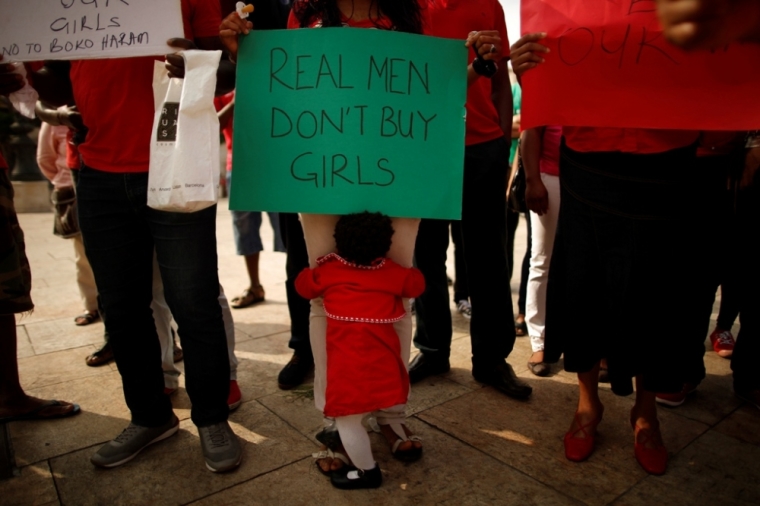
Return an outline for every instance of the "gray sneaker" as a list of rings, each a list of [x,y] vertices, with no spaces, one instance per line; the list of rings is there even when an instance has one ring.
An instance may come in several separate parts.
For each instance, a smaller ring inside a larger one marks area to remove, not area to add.
[[[240,464],[242,457],[242,448],[237,437],[230,427],[227,421],[200,428],[198,428],[203,452],[207,467],[211,472],[223,472],[231,470],[235,468]]]
[[[152,428],[136,425],[132,423],[116,438],[102,446],[90,459],[93,464],[100,467],[111,468],[121,465],[131,460],[146,447],[171,436],[177,432],[179,427],[179,420],[173,413],[171,419],[164,425]]]

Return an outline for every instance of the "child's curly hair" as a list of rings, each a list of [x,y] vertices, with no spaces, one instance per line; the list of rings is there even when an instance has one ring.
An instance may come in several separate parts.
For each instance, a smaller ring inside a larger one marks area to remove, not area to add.
[[[334,236],[339,256],[357,265],[368,266],[372,264],[374,260],[385,257],[390,248],[394,231],[391,220],[388,216],[378,213],[365,212],[343,215],[336,224]]]

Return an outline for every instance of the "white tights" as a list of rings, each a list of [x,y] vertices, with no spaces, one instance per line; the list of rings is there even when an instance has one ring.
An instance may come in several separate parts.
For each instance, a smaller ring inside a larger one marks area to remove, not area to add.
[[[358,414],[342,417],[337,417],[335,421],[343,445],[354,466],[363,470],[369,470],[374,468],[376,464],[372,454],[369,437],[362,423],[362,418],[367,414]]]

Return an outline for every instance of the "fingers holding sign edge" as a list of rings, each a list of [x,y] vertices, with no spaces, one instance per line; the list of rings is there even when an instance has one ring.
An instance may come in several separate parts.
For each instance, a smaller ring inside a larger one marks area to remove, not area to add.
[[[232,12],[221,22],[219,35],[222,42],[229,53],[232,61],[237,60],[238,44],[238,38],[240,34],[247,35],[253,28],[253,24],[249,21],[242,19],[237,12]]]
[[[527,34],[523,36],[511,46],[511,57],[513,70],[519,79],[524,72],[537,66],[545,62],[544,58],[539,55],[539,53],[549,53],[550,49],[546,46],[537,42],[547,37],[545,32]]]

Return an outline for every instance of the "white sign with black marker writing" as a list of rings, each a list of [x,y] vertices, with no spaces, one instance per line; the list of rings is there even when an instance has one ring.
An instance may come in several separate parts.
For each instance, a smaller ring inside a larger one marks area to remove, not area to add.
[[[144,56],[165,54],[169,51],[166,42],[169,38],[180,37],[184,34],[180,0],[0,0],[0,53],[5,61],[33,61],[49,59],[87,59]]]

